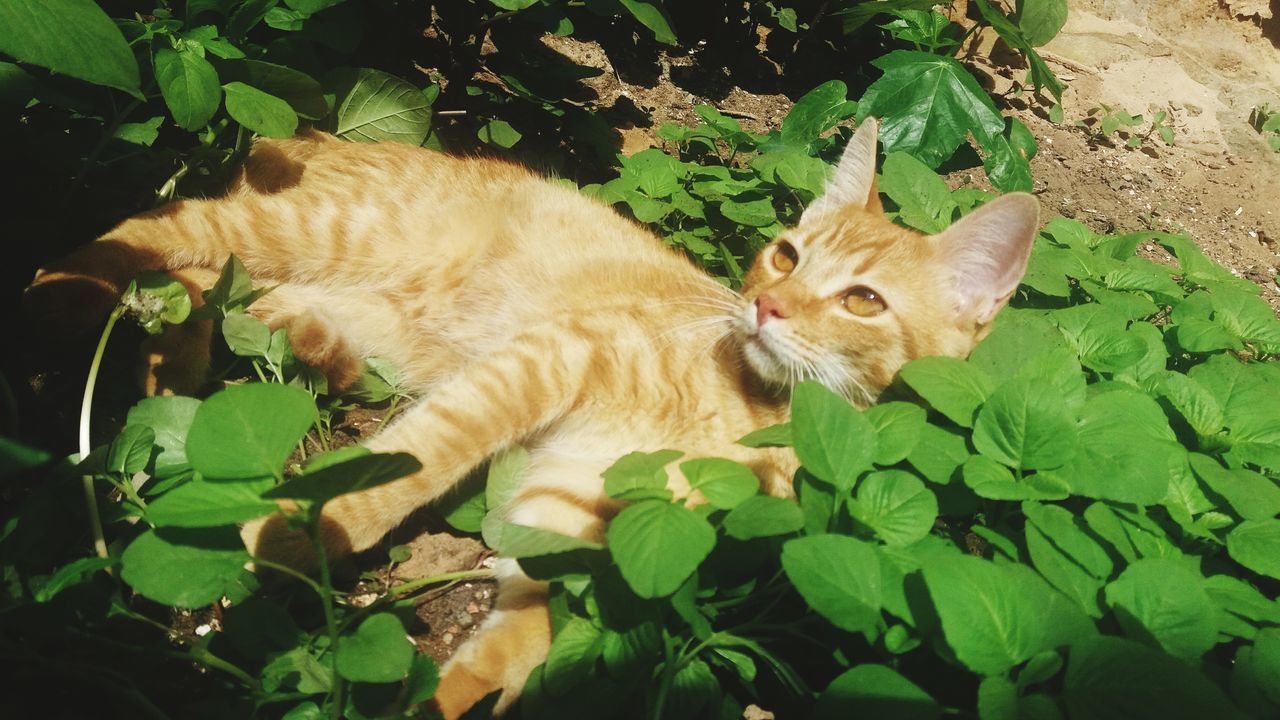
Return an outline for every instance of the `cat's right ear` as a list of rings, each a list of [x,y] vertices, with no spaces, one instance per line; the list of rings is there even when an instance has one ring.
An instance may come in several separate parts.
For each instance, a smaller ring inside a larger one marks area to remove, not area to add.
[[[958,221],[937,237],[940,244],[940,257],[949,271],[955,293],[955,306],[959,317],[984,328],[1013,295],[1025,272],[1039,220],[1039,204],[1035,196],[1023,191],[1002,196],[984,205]]]
[[[861,207],[874,211],[883,211],[875,183],[875,168],[878,128],[878,120],[869,117],[864,119],[849,142],[834,172],[824,187],[823,193],[808,206],[802,215],[801,222],[816,219],[850,205]]]

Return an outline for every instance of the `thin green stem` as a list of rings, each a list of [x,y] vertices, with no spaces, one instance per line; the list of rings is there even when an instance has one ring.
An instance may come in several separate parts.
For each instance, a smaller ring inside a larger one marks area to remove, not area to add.
[[[262,383],[269,383],[258,360],[256,358],[251,360],[251,364],[257,375]]]
[[[292,568],[286,565],[255,556],[253,556],[250,561],[255,565],[272,569],[290,576],[302,582],[307,585],[323,599],[326,596],[321,585],[307,575]]]
[[[663,720],[666,700],[677,671],[676,660],[672,638],[664,627],[662,631],[664,648],[664,664],[663,671],[652,714],[651,715],[652,720]]]
[[[72,181],[70,187],[72,192],[78,190],[93,166],[127,116],[141,104],[142,100],[135,98],[120,111],[116,113],[110,125],[105,128],[98,142],[90,152],[80,170]]]
[[[307,527],[307,534],[311,541],[319,565],[320,581],[316,588],[321,598],[326,627],[330,639],[329,652],[333,669],[333,686],[330,693],[333,720],[342,720],[344,707],[343,697],[345,688],[343,679],[336,670],[336,658],[340,637],[335,612],[330,569],[328,565],[326,552],[315,522],[310,522]]]
[[[79,424],[79,452],[82,459],[88,457],[91,449],[90,430],[90,421],[93,397],[97,379],[107,343],[116,323],[123,314],[125,309],[123,305],[118,304],[111,313],[102,333],[90,366],[83,396]],[[108,557],[108,553],[96,496],[92,475],[85,475],[82,479],[84,492],[95,551],[99,557]]]
[[[380,431],[385,424],[395,413],[401,396],[398,394],[394,394],[391,399],[387,411],[379,421],[373,432],[375,434]]]
[[[494,571],[489,569],[477,569],[452,572],[425,578],[420,578],[389,588],[386,594],[390,597],[397,598],[427,586],[440,583],[469,579],[494,578]]]
[[[257,680],[239,667],[213,654],[204,648],[193,647],[190,653],[190,657],[200,663],[210,668],[222,671],[236,678],[256,692],[260,690],[260,686]],[[182,653],[174,653],[180,655]]]

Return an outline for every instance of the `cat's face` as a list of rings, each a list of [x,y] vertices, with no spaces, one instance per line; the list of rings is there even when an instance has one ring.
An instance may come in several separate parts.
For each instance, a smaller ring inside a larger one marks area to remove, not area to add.
[[[783,233],[758,255],[743,284],[744,305],[734,323],[744,360],[767,383],[788,386],[805,379],[815,379],[860,405],[871,404],[905,362],[927,355],[966,356],[989,327],[991,319],[1013,293],[1023,273],[1038,220],[1038,204],[1030,194],[1010,194],[984,206],[937,236],[926,236],[892,224],[884,216],[874,189],[875,122],[868,121],[858,130],[825,193],[805,213],[798,226]]]

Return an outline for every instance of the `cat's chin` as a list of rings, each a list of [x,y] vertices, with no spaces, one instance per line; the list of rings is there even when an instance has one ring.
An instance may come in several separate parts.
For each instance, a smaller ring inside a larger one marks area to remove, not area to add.
[[[770,385],[781,387],[790,387],[795,377],[794,372],[786,361],[780,357],[774,349],[770,347],[769,341],[761,335],[757,334],[745,335],[741,340],[742,355],[747,365],[761,380]]]

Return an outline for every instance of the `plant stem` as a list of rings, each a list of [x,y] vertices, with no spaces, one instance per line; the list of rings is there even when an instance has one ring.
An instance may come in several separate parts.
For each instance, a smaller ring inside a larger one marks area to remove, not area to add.
[[[143,102],[135,98],[119,112],[116,113],[110,125],[105,128],[98,142],[90,152],[81,169],[70,184],[71,193],[77,192],[94,164],[127,116]]]
[[[272,569],[290,576],[302,582],[307,585],[323,598],[325,596],[321,585],[305,574],[298,571],[286,565],[278,563],[255,556],[250,559],[253,564]]]
[[[125,311],[124,305],[118,304],[111,313],[102,333],[90,366],[83,396],[79,424],[79,450],[81,459],[87,458],[91,450],[90,431],[90,420],[93,396],[100,367],[107,343],[115,324]],[[82,478],[85,498],[95,550],[99,557],[108,558],[108,553],[96,497],[92,475],[86,475]]]
[[[256,692],[261,688],[258,681],[243,670],[235,665],[211,653],[206,649],[193,647],[190,653],[190,657],[200,663],[210,668],[220,670],[236,678]]]
[[[665,658],[662,676],[651,718],[655,720],[663,720],[666,699],[677,670],[676,665],[676,660],[673,645],[673,639],[664,627],[662,628]]]
[[[342,720],[344,709],[343,705],[344,683],[336,668],[336,658],[339,642],[339,632],[335,614],[330,570],[329,570],[326,552],[318,532],[318,507],[312,521],[308,523],[307,534],[312,543],[319,566],[320,576],[319,584],[313,584],[321,598],[326,627],[330,638],[328,652],[333,659],[331,663],[333,670],[333,687],[331,691],[333,720]]]
[[[487,569],[477,569],[452,572],[425,578],[421,578],[388,588],[387,595],[393,597],[399,597],[430,585],[440,583],[466,579],[494,578],[494,571]]]

